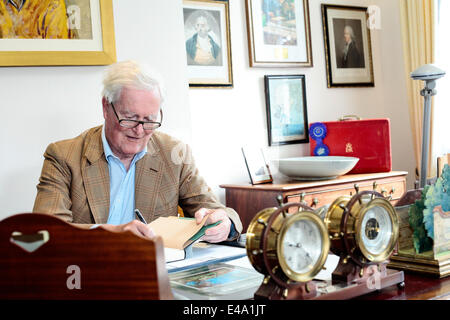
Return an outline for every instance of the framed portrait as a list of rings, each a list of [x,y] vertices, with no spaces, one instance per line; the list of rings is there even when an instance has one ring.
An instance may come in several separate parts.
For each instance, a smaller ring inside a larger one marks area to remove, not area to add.
[[[242,151],[245,163],[249,174],[250,180],[252,185],[264,183],[268,183],[273,181],[273,178],[271,174],[269,166],[266,161],[264,155],[262,148],[250,147],[242,147]]]
[[[367,8],[361,7],[354,7],[322,4],[322,11],[327,73],[327,83],[328,87],[345,87],[374,86],[374,79],[372,57],[370,29],[367,26]]]
[[[229,18],[229,4],[228,0],[183,0],[183,7],[184,29],[187,65],[189,82],[189,87],[232,87],[233,83]]]
[[[250,67],[313,67],[311,44],[310,24],[308,0],[246,0],[246,10],[249,54],[249,59]]]
[[[114,31],[112,0],[39,0],[11,1],[0,1],[0,66],[35,66],[58,65],[106,65],[116,62],[116,53]]]
[[[305,75],[265,75],[265,88],[267,117],[268,137],[269,146],[309,142],[308,124],[307,113]]]

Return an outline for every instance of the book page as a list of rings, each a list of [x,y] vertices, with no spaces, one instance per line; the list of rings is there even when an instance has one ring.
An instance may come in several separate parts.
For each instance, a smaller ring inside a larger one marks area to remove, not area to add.
[[[170,217],[160,217],[149,224],[149,225],[155,233],[157,235],[162,237],[165,248],[166,247],[177,249],[182,249],[186,246],[186,242],[200,230],[203,226],[207,220],[208,216],[206,215],[200,224],[197,224],[195,219],[185,219],[172,216]]]
[[[183,249],[177,249],[166,247],[164,247],[164,253],[165,261],[166,263],[183,260],[185,257],[185,253]]]

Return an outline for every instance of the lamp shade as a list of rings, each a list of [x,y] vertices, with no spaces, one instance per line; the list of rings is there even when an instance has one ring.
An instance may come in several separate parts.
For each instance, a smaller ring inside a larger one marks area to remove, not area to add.
[[[426,64],[421,66],[415,70],[410,74],[411,78],[415,80],[433,80],[438,79],[444,76],[446,73],[445,71],[432,64]]]

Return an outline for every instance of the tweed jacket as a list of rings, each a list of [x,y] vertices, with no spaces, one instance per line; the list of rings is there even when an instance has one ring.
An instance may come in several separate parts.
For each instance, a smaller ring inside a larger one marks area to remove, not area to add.
[[[33,212],[53,214],[68,222],[84,224],[103,224],[107,222],[110,202],[110,184],[108,164],[105,157],[101,135],[102,125],[88,130],[77,137],[53,143],[48,146],[44,154],[44,162],[39,182]],[[135,207],[139,209],[148,223],[159,217],[177,215],[178,205],[182,208],[185,216],[193,216],[196,211],[202,207],[214,209],[223,208],[233,222],[238,233],[242,232],[242,224],[238,215],[233,209],[224,207],[216,198],[196,168],[189,146],[174,138],[164,133],[157,131],[151,137],[147,146],[147,154],[136,163],[135,194]]]

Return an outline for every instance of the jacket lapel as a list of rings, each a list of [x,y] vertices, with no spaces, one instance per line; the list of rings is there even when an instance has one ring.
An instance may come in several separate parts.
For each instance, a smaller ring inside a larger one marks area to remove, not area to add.
[[[148,223],[154,219],[155,207],[159,188],[162,180],[163,164],[158,153],[159,148],[152,136],[148,144],[147,154],[140,160],[136,163],[135,186],[135,208],[139,209]]]
[[[96,224],[102,224],[106,223],[109,215],[110,195],[110,182],[108,165],[104,155],[102,140],[101,138],[102,126],[100,126],[93,130],[92,134],[86,139],[86,143],[84,147],[84,156],[82,160],[82,165],[81,170],[88,202],[94,219]]]

